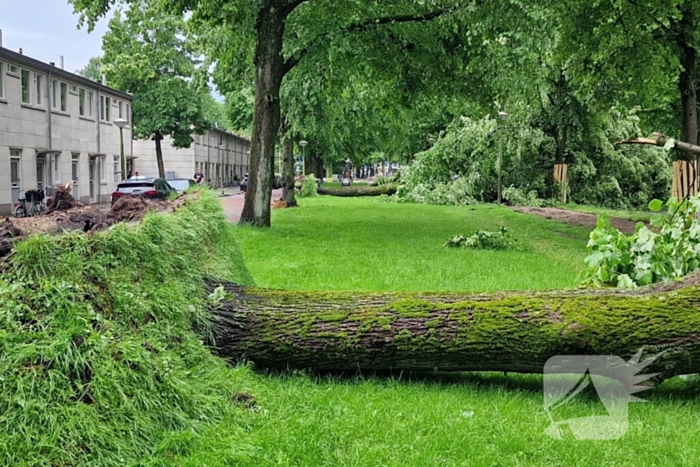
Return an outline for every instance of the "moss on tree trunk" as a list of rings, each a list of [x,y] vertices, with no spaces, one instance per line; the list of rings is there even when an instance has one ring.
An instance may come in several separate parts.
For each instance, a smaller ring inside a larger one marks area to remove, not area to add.
[[[318,370],[386,370],[499,371],[542,373],[546,360],[555,355],[613,355],[628,358],[644,347],[646,356],[668,351],[649,368],[666,376],[700,372],[700,286],[693,283],[682,286],[677,284],[624,292],[613,290],[518,293],[466,294],[301,292],[244,288],[231,284],[223,284],[233,297],[214,312],[216,347],[220,355],[235,360],[247,360],[266,368],[306,368]]]
[[[335,188],[319,188],[317,192],[322,195],[328,195],[344,197],[369,196],[391,195],[395,193],[397,189],[396,185],[388,184],[387,185],[375,186],[354,186]]]

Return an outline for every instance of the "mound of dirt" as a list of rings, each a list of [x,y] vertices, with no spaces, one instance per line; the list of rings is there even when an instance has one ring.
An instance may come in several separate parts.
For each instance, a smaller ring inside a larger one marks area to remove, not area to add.
[[[6,218],[0,225],[0,257],[7,255],[11,250],[13,244],[15,240],[24,236],[23,232],[13,224],[9,218]]]
[[[574,225],[580,225],[588,227],[595,228],[597,224],[597,215],[593,214],[554,208],[517,207],[510,208],[517,212],[536,215],[542,217],[559,221]],[[615,228],[624,233],[629,234],[635,232],[637,222],[619,218],[610,217],[611,225]]]
[[[0,224],[0,258],[7,255],[11,250],[13,243],[25,236],[38,233],[57,234],[62,232],[78,230],[85,232],[92,232],[108,228],[113,225],[122,222],[140,222],[148,211],[174,212],[190,200],[202,195],[198,193],[186,193],[171,201],[151,201],[139,196],[126,196],[119,199],[106,214],[94,206],[86,206],[72,198],[69,190],[64,190],[51,205],[53,209],[46,211],[43,215],[23,218],[8,218]]]
[[[72,194],[72,184],[65,186],[59,186],[55,187],[53,196],[49,197],[46,203],[47,209],[45,214],[49,214],[57,210],[67,210],[83,205],[79,201],[75,200]]]

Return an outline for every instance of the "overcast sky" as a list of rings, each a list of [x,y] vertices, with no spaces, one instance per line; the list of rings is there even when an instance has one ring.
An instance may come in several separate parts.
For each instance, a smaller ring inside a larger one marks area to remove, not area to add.
[[[92,33],[87,33],[87,28],[77,29],[78,16],[73,14],[73,10],[66,0],[0,0],[0,28],[3,32],[3,47],[16,51],[21,47],[25,55],[46,62],[54,62],[59,66],[60,56],[64,56],[66,70],[72,72],[84,67],[90,58],[102,54],[101,47],[102,37],[107,27],[107,20],[101,20]]]

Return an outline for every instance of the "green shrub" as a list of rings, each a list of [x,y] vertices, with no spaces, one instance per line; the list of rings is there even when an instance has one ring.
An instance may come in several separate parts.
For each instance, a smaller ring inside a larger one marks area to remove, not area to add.
[[[0,455],[4,465],[43,466],[80,466],[175,465],[198,449],[206,449],[211,435],[225,418],[235,417],[238,409],[230,400],[236,389],[233,372],[201,343],[206,337],[192,329],[208,329],[204,277],[218,277],[249,283],[235,239],[215,195],[204,189],[202,199],[188,202],[174,214],[149,213],[140,224],[118,224],[110,230],[92,234],[72,233],[55,236],[38,235],[19,242],[0,272],[0,409],[2,428]],[[240,433],[223,434],[231,445],[240,444]]]
[[[537,197],[537,192],[533,190],[530,191],[526,194],[521,190],[511,185],[511,186],[505,189],[502,194],[503,199],[507,201],[514,206],[540,207],[544,205],[545,201]]]
[[[317,187],[317,182],[314,174],[310,174],[305,177],[303,182],[301,190],[300,197],[311,197],[318,196]]]
[[[461,235],[457,235],[446,242],[445,246],[451,248],[464,247],[476,249],[488,249],[495,250],[510,249],[514,247],[514,240],[505,227],[501,227],[498,232],[484,231],[476,231],[472,236],[468,237]]]
[[[660,229],[657,234],[642,223],[638,223],[636,230],[632,235],[626,235],[613,228],[607,216],[600,216],[595,230],[591,232],[588,247],[589,256],[585,260],[587,268],[584,272],[584,284],[595,286],[633,287],[677,280],[700,267],[700,223],[696,217],[700,204],[700,199],[695,198],[679,203],[672,197],[666,204],[669,213],[664,217],[652,219],[652,225]],[[657,199],[648,204],[650,209],[659,212],[665,204]]]

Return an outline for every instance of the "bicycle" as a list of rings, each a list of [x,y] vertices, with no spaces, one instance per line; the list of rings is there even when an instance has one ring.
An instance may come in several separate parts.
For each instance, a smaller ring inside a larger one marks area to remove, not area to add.
[[[19,199],[14,212],[15,217],[25,217],[41,215],[46,207],[44,201],[45,195],[44,190],[28,190],[24,192],[24,197]]]

